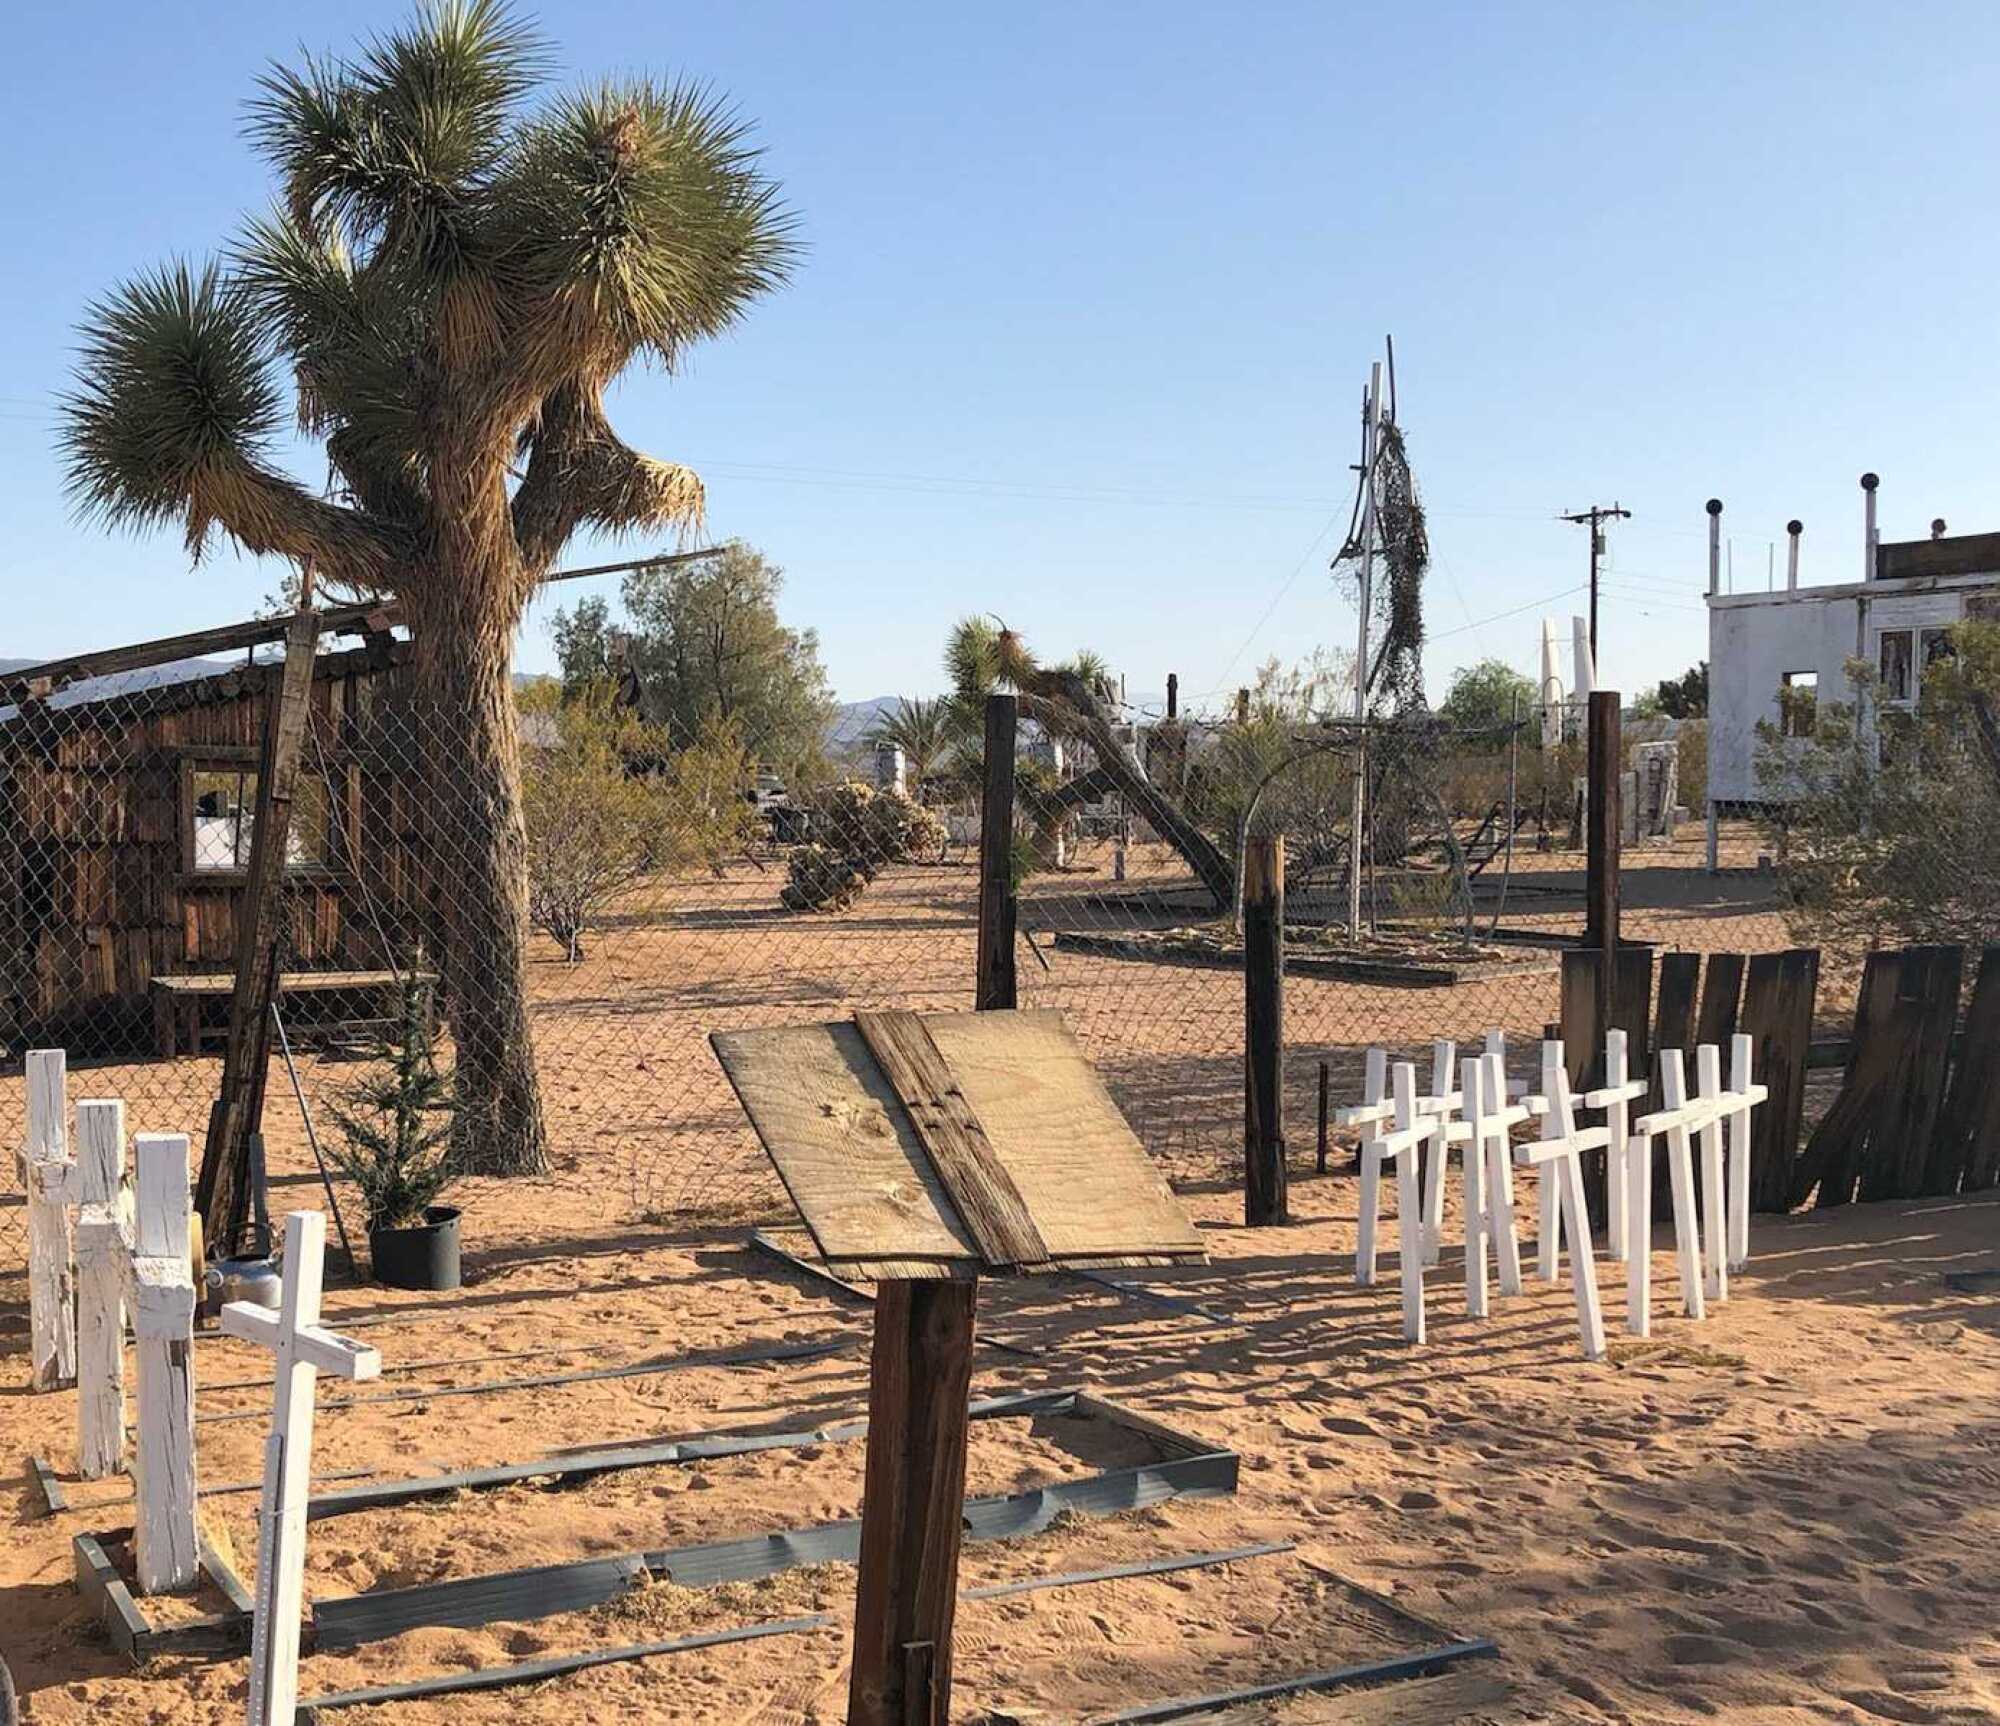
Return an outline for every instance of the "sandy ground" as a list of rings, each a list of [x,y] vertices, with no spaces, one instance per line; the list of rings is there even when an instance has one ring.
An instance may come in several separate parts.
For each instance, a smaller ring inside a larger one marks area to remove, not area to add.
[[[1053,1722],[1401,1650],[1413,1633],[1345,1592],[1329,1571],[1360,1579],[1458,1632],[1497,1639],[1511,1698],[1473,1716],[1500,1721],[1964,1722],[2000,1716],[2000,1289],[1954,1294],[1943,1273],[2000,1265],[2000,1196],[1760,1220],[1751,1270],[1705,1325],[1675,1318],[1671,1254],[1655,1258],[1660,1317],[1650,1346],[1621,1340],[1609,1365],[1579,1359],[1569,1290],[1540,1283],[1481,1323],[1464,1317],[1455,1251],[1431,1280],[1432,1342],[1419,1352],[1400,1343],[1393,1289],[1352,1283],[1354,1182],[1298,1172],[1291,1228],[1243,1230],[1237,1195],[1217,1185],[1187,1195],[1214,1258],[1209,1269],[1157,1276],[1226,1318],[1215,1324],[1070,1282],[989,1286],[981,1323],[1045,1356],[979,1352],[976,1391],[1091,1383],[1116,1400],[1243,1454],[1239,1496],[1062,1525],[1024,1541],[967,1549],[966,1584],[1275,1539],[1297,1550],[1232,1566],[967,1604],[960,1619],[958,1720]],[[317,1466],[405,1475],[610,1439],[821,1424],[864,1407],[864,1314],[742,1249],[740,1230],[598,1229],[586,1182],[484,1184],[471,1198],[480,1243],[467,1289],[447,1297],[336,1287],[329,1316],[379,1344],[392,1371],[370,1396],[781,1341],[851,1339],[851,1349],[811,1363],[683,1370],[557,1389],[333,1405],[357,1392],[324,1386]],[[498,1568],[795,1526],[852,1514],[859,1502],[861,1447],[835,1445],[616,1475],[564,1490],[527,1486],[314,1524],[307,1587],[314,1598]],[[0,1560],[0,1644],[35,1721],[187,1725],[241,1718],[243,1663],[163,1662],[135,1675],[100,1644],[69,1582],[69,1536],[123,1519],[119,1482],[78,1489],[78,1513],[40,1519],[21,1461],[35,1451],[71,1467],[75,1397],[26,1395],[20,1353],[0,1356],[0,1448],[10,1485]],[[527,1690],[356,1713],[357,1726],[588,1720],[834,1722],[844,1715],[844,1635],[839,1628],[598,1670]],[[845,1619],[852,1572],[834,1566],[706,1593],[661,1587],[594,1612],[473,1630],[431,1630],[305,1663],[307,1693],[824,1610]],[[974,1491],[1007,1490],[1136,1460],[1131,1439],[1070,1420],[982,1422],[971,1450]],[[220,1337],[198,1342],[201,1475],[212,1486],[255,1477],[265,1395],[253,1352]],[[205,1508],[241,1556],[253,1553],[253,1498],[223,1494]],[[1273,1719],[1351,1718],[1325,1703],[1298,1703]],[[1602,1265],[1606,1304],[1619,1311],[1623,1272]]]

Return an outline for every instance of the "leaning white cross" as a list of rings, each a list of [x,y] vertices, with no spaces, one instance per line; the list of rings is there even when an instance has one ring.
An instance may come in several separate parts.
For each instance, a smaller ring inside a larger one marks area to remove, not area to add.
[[[1507,1082],[1501,1057],[1495,1052],[1461,1062],[1461,1087],[1468,1119],[1449,1131],[1455,1139],[1462,1128],[1465,1143],[1462,1155],[1465,1201],[1467,1313],[1474,1317],[1487,1317],[1489,1301],[1487,1248],[1490,1241],[1498,1263],[1501,1293],[1514,1296],[1522,1292],[1519,1251],[1508,1162],[1509,1128],[1531,1118],[1528,1103],[1506,1103]]]
[[[1650,1333],[1653,1138],[1664,1133],[1667,1144],[1679,1272],[1686,1315],[1697,1320],[1705,1318],[1699,1227],[1695,1207],[1690,1128],[1700,1122],[1705,1106],[1688,1100],[1682,1051],[1662,1050],[1657,1056],[1664,1108],[1642,1116],[1633,1124],[1626,1155],[1628,1244],[1628,1330],[1642,1338]]]
[[[248,1705],[248,1726],[291,1726],[297,1705],[297,1671],[303,1603],[303,1574],[316,1378],[321,1369],[355,1381],[379,1376],[381,1359],[376,1350],[319,1326],[325,1233],[325,1217],[319,1212],[292,1212],[286,1217],[281,1310],[277,1313],[240,1301],[223,1306],[220,1325],[226,1333],[270,1348],[277,1357],[273,1425],[267,1440],[262,1498]]]
[[[1630,1104],[1648,1095],[1650,1087],[1646,1081],[1633,1079],[1630,1073],[1627,1032],[1618,1028],[1607,1031],[1604,1085],[1586,1093],[1581,1100],[1586,1107],[1602,1111],[1608,1135],[1607,1156],[1607,1242],[1612,1258],[1623,1262],[1629,1259],[1631,1231],[1628,1220],[1630,1209],[1629,1178],[1626,1166],[1629,1147]]]
[[[135,1137],[136,1201],[128,1203],[122,1192],[124,1109],[118,1101],[90,1100],[77,1104],[81,1204],[76,1234],[80,1273],[79,1472],[94,1479],[121,1469],[125,1456],[123,1340],[127,1315],[136,1341],[138,1446],[133,1462],[136,1566],[142,1592],[157,1593],[194,1586],[198,1572],[194,1426],[193,1327],[195,1300],[190,1253],[189,1141],[185,1135],[143,1134]]]
[[[1748,1261],[1753,1107],[1769,1100],[1768,1086],[1752,1082],[1753,1037],[1739,1032],[1732,1037],[1729,1091],[1719,1100],[1727,1106],[1729,1151],[1727,1257],[1730,1271],[1744,1270]]]
[[[1422,1279],[1426,1255],[1425,1232],[1420,1192],[1419,1163],[1426,1141],[1443,1134],[1442,1117],[1422,1111],[1417,1097],[1413,1064],[1399,1061],[1393,1069],[1394,1127],[1378,1124],[1363,1142],[1357,1254],[1357,1283],[1367,1287],[1375,1281],[1382,1163],[1394,1160],[1397,1174],[1399,1249],[1405,1340],[1421,1343],[1425,1338]]]
[[[67,1150],[66,1061],[62,1050],[34,1050],[26,1055],[27,1139],[16,1155],[28,1211],[28,1258],[30,1310],[30,1389],[41,1392],[67,1387],[76,1376],[76,1324],[73,1262],[74,1238],[69,1208],[76,1202],[76,1167]]]
[[[1553,1279],[1557,1270],[1557,1244],[1560,1233],[1567,1233],[1570,1273],[1576,1302],[1583,1354],[1593,1361],[1605,1355],[1606,1343],[1596,1279],[1592,1232],[1583,1187],[1581,1154],[1610,1145],[1609,1127],[1578,1128],[1560,1041],[1544,1043],[1548,1138],[1515,1147],[1515,1159],[1520,1165],[1539,1167],[1542,1194],[1541,1271],[1545,1278]]]

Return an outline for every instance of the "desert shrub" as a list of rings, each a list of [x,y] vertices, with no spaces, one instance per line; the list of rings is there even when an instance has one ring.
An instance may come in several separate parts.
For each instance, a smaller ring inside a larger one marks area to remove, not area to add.
[[[724,856],[748,842],[756,814],[743,795],[754,769],[734,729],[714,722],[686,749],[674,750],[666,734],[616,703],[610,685],[598,684],[564,694],[551,684],[524,691],[523,787],[530,919],[560,945],[572,963],[582,956],[584,933],[621,893],[648,874],[699,864],[719,871]]]
[[[1847,667],[1856,700],[1818,704],[1809,736],[1785,736],[1778,726],[1760,725],[1757,765],[1761,789],[1772,799],[1766,821],[1788,902],[1786,916],[1795,936],[1849,959],[1874,946],[1908,943],[1982,944],[2000,937],[2000,750],[1982,743],[1981,720],[2000,700],[2000,625],[1967,623],[1953,631],[1956,653],[1927,670],[1914,711],[1879,702],[1872,668],[1857,661]]]
[[[786,909],[807,912],[846,910],[857,902],[872,876],[872,870],[837,849],[814,842],[793,847],[787,859],[787,881],[779,896]]]
[[[942,817],[899,791],[878,791],[862,782],[847,780],[821,788],[808,798],[813,842],[794,848],[788,861],[788,876],[780,902],[795,910],[840,910],[852,904],[885,863],[934,860],[946,846],[949,831]]]

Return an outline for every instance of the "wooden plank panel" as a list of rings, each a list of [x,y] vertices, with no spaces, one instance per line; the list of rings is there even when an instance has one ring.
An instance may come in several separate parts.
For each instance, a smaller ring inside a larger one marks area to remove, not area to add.
[[[1968,1193],[2000,1184],[2000,945],[1984,948],[1966,1019],[1960,1050],[1937,1135],[1938,1161],[1932,1173],[1940,1181],[1953,1180]]]
[[[1671,1048],[1685,1051],[1695,1046],[1694,1029],[1702,960],[1699,952],[1669,952],[1660,956],[1653,1047],[1660,1049]],[[1633,1071],[1644,1072],[1645,1066],[1634,1063]]]
[[[926,1016],[925,1024],[1029,1207],[1051,1255],[1058,1259],[1159,1254],[1206,1259],[1202,1242],[1057,1010],[1041,1009],[999,1013]]]
[[[1738,1014],[1747,960],[1746,955],[1739,953],[1713,953],[1707,956],[1703,993],[1695,1028],[1695,1044],[1711,1043],[1719,1047],[1727,1047],[1738,1027]]]
[[[895,1090],[959,1216],[991,1264],[1025,1267],[1046,1264],[1048,1251],[1018,1188],[998,1159],[979,1120],[917,1014],[904,1010],[855,1014],[855,1022],[876,1063]]]
[[[976,1262],[977,1246],[952,1208],[893,1089],[872,1060],[860,1031],[850,1023],[714,1033],[710,1042],[823,1257],[830,1262],[880,1258]]]
[[[921,1139],[854,1024],[716,1032],[710,1041],[824,1259],[840,1269],[880,1261],[937,1262],[936,1275],[964,1274],[986,1261],[924,1154]],[[1206,1258],[1201,1242],[1057,1011],[934,1014],[921,1020],[1056,1261],[1100,1263],[1154,1256],[1181,1262]]]

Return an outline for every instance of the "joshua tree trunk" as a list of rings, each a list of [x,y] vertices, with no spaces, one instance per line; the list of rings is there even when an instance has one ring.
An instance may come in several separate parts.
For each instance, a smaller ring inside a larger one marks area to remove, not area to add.
[[[526,833],[521,792],[519,739],[511,682],[511,640],[519,613],[517,566],[510,547],[486,560],[500,565],[487,581],[443,581],[435,599],[421,593],[409,607],[423,782],[441,902],[436,910],[444,935],[437,955],[455,1051],[458,1108],[453,1127],[453,1159],[468,1172],[494,1174],[540,1173],[548,1169],[547,1142],[524,991],[528,935]],[[471,546],[443,550],[478,555]]]

